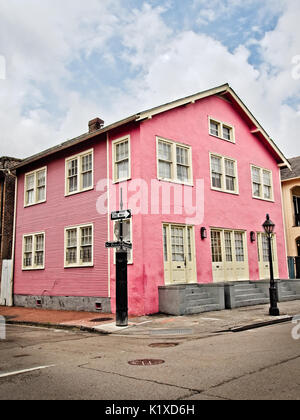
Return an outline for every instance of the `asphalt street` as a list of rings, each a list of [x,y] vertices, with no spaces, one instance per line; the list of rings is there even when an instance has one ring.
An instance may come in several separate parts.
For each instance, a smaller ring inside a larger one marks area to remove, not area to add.
[[[68,400],[87,399],[108,400],[171,400],[242,399],[246,400],[265,399],[300,399],[300,341],[292,338],[292,322],[238,333],[226,332],[203,338],[187,337],[168,338],[116,336],[112,335],[104,336],[78,332],[11,325],[7,327],[7,340],[0,340],[0,400]],[[153,365],[132,365],[128,363],[139,359],[160,360],[163,364]]]

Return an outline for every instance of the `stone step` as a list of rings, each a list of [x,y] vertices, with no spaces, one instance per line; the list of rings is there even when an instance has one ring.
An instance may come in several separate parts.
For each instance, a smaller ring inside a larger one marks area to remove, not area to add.
[[[186,309],[186,315],[196,314],[199,313],[208,312],[217,311],[221,310],[220,305],[216,304],[212,304],[210,305],[205,305],[197,306],[189,308]]]
[[[245,301],[255,299],[267,299],[267,297],[263,294],[265,293],[253,293],[251,294],[236,295],[235,297],[237,302],[238,301]]]
[[[217,303],[215,298],[209,298],[205,299],[198,299],[193,301],[187,302],[187,307],[190,308],[196,306],[203,306],[212,304],[216,304]]]
[[[235,293],[236,294],[240,294],[253,293],[257,291],[258,291],[260,290],[255,287],[243,288],[239,288],[237,287],[234,289]]]
[[[205,299],[210,298],[209,294],[207,293],[203,293],[203,292],[201,293],[196,293],[190,294],[190,293],[186,295],[186,300],[190,300],[201,299]]]
[[[238,301],[236,301],[236,307],[253,306],[257,305],[266,304],[270,302],[269,298],[255,298],[251,299]]]

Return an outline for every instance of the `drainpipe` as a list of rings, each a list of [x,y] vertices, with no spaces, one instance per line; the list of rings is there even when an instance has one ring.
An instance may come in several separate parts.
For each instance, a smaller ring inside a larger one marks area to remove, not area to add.
[[[2,257],[2,234],[3,222],[4,204],[4,194],[5,178],[5,174],[3,179],[1,179],[1,202],[0,219],[0,254]]]

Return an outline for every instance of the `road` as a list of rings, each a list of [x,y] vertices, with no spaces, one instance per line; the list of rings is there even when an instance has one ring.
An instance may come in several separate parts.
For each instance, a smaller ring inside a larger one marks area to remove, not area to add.
[[[156,400],[255,399],[300,399],[300,342],[292,339],[291,332],[293,324],[287,323],[239,333],[221,333],[214,336],[200,339],[182,338],[173,339],[139,338],[112,335],[104,336],[72,331],[56,330],[11,325],[7,327],[7,340],[0,340],[0,399],[51,400],[55,399],[140,400]],[[149,366],[137,366],[127,363],[137,359],[162,359],[164,364]],[[172,347],[150,347],[149,345],[162,342],[177,344]]]

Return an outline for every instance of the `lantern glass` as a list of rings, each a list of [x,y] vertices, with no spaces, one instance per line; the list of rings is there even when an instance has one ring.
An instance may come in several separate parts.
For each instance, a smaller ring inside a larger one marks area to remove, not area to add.
[[[272,235],[275,229],[275,224],[270,220],[270,216],[268,215],[267,214],[267,218],[263,225],[265,231],[268,236]]]

